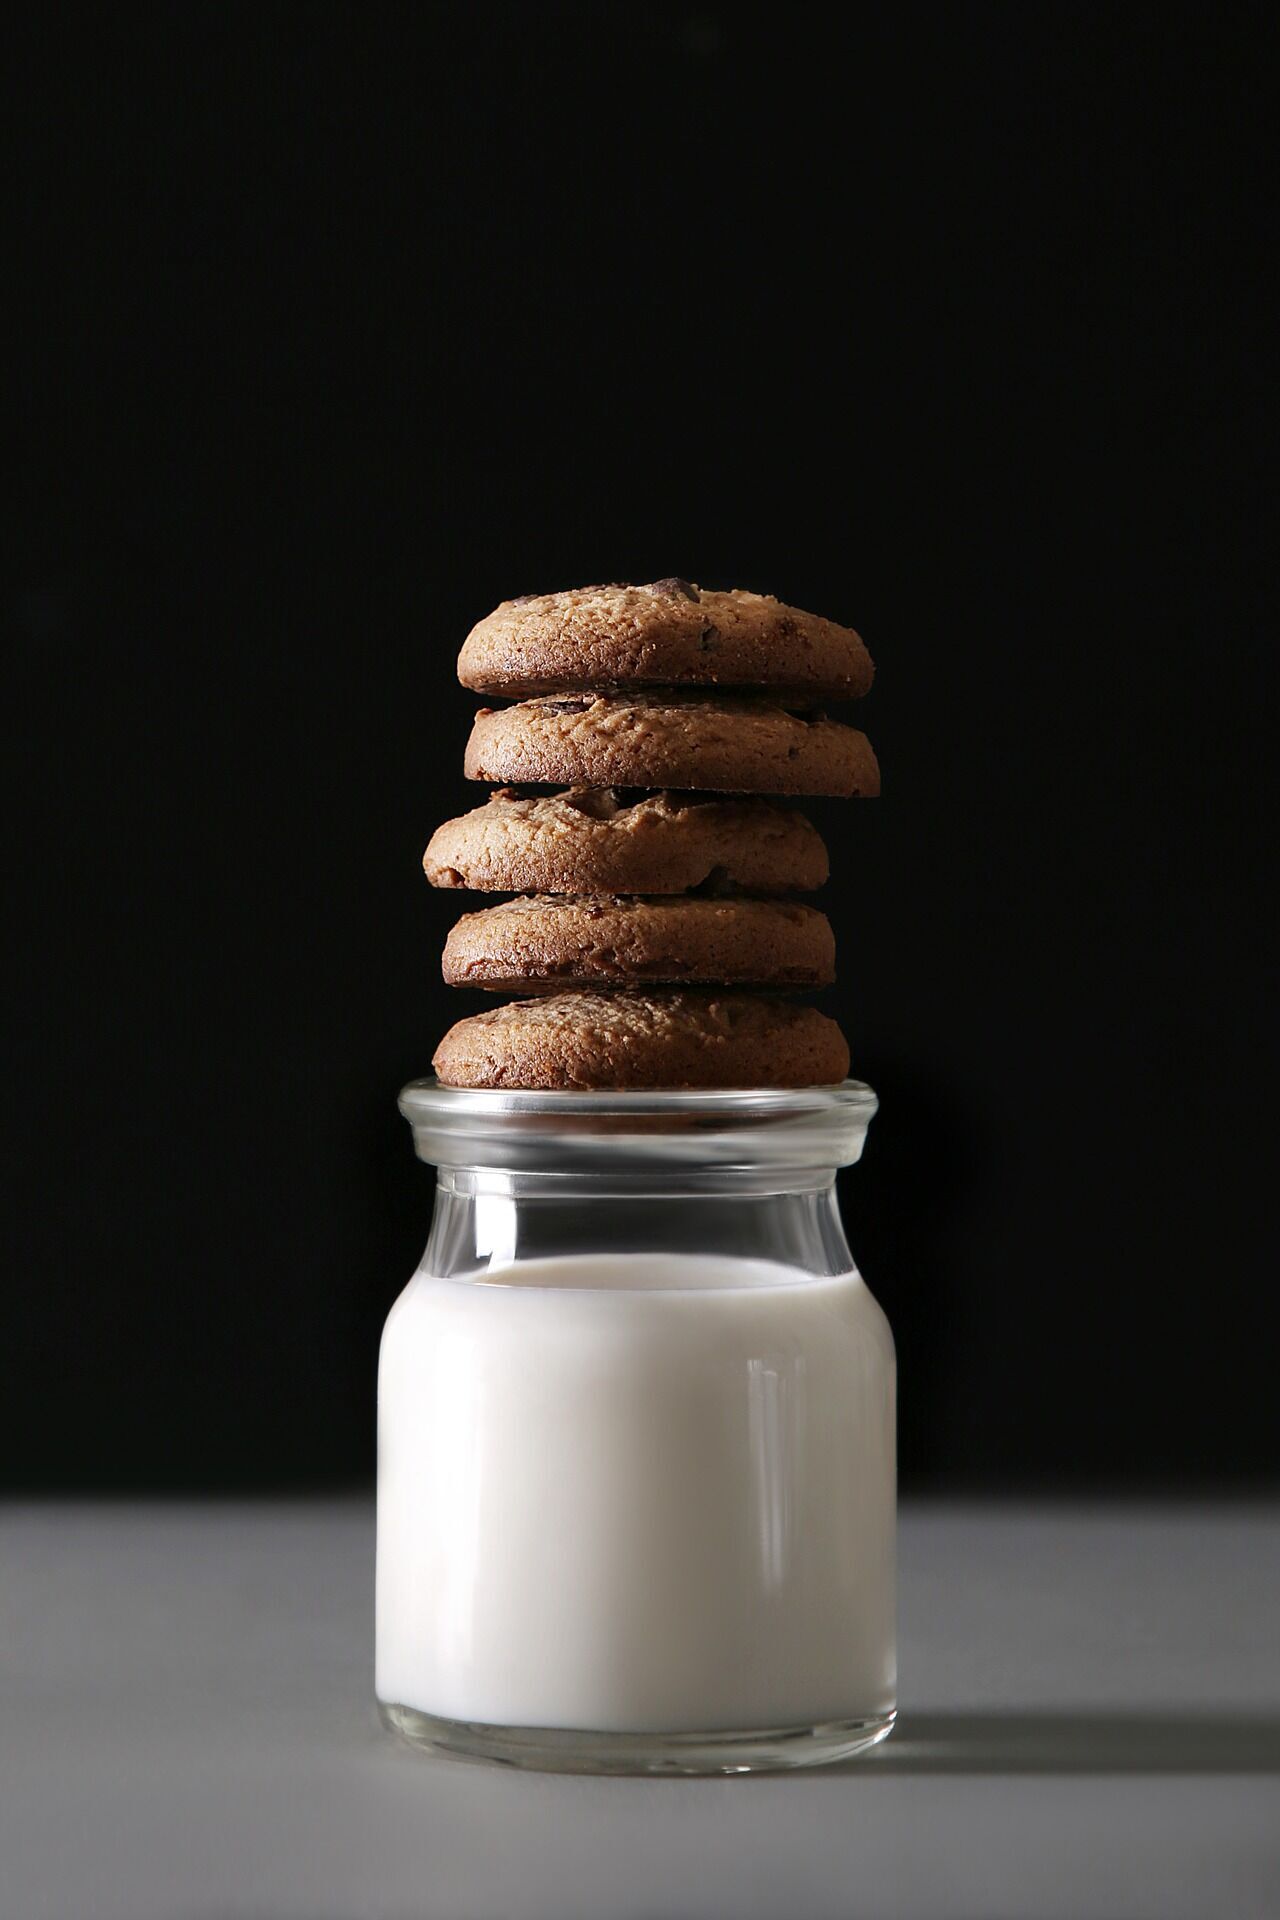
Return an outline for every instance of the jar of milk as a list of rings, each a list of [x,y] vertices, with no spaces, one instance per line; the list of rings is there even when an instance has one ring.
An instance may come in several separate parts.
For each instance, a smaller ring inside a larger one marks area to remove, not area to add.
[[[387,1723],[418,1742],[521,1765],[606,1772],[735,1772],[836,1760],[885,1737],[895,1713],[895,1359],[889,1325],[855,1268],[838,1215],[835,1170],[858,1159],[877,1102],[864,1084],[774,1091],[544,1093],[456,1090],[422,1080],[401,1095],[419,1156],[439,1168],[435,1215],[423,1262],[388,1316],[380,1358],[376,1690]]]

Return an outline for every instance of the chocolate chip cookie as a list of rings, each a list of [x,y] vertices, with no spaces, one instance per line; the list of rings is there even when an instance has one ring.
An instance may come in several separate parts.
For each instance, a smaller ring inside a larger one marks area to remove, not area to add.
[[[462,684],[481,693],[513,698],[582,688],[602,691],[656,687],[756,687],[821,699],[844,699],[867,693],[875,670],[865,645],[855,631],[762,594],[742,590],[712,591],[675,577],[640,586],[613,584],[517,598],[503,603],[473,629],[462,649],[457,670]]]
[[[663,897],[635,898],[592,895],[574,898],[522,897],[463,917],[450,932],[444,953],[443,974],[447,984],[510,992],[632,986],[647,983],[820,987],[834,980],[835,941],[826,915],[797,902],[751,898]]]
[[[559,794],[531,797],[503,787],[485,805],[438,828],[426,850],[423,866],[432,885],[488,892],[681,894],[706,885],[766,893],[819,888],[828,878],[828,855],[820,836],[803,814],[759,800],[715,800],[671,791],[634,795],[610,788],[575,787]]]
[[[597,1088],[764,1087],[827,1085],[842,1081],[849,1069],[849,1050],[836,1023],[810,1006],[734,993],[633,991],[568,993],[512,1002],[457,1023],[443,1038],[432,1063],[442,1084],[459,1087],[580,1090]]]
[[[481,709],[474,724],[464,761],[467,778],[533,784],[660,787],[785,795],[873,796],[879,792],[879,768],[864,734],[816,713],[798,714],[768,700],[659,693],[620,695],[585,694],[536,698],[506,709]]]

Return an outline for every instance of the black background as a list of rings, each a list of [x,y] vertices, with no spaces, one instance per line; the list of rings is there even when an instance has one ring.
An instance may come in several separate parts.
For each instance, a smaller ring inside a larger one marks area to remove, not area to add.
[[[471,6],[42,10],[13,52],[20,235],[7,304],[21,325],[10,368],[25,427],[7,708],[19,785],[9,833],[12,1177],[19,1203],[1,1281],[0,1471],[11,1487],[101,1490],[326,1485],[369,1475],[377,1330],[425,1239],[431,1193],[393,1100],[469,1000],[439,986],[437,953],[461,899],[428,891],[417,864],[432,826],[478,800],[460,776],[472,700],[451,679],[461,637],[502,596],[589,581],[669,575],[762,588],[859,626],[880,666],[863,718],[885,767],[881,802],[812,809],[832,845],[842,985],[828,997],[883,1108],[844,1198],[851,1241],[898,1334],[906,1489],[1251,1489],[1276,1478],[1271,1019],[1263,980],[1274,914],[1264,876],[1275,636],[1262,610],[1265,92],[1264,10],[1130,7]]]

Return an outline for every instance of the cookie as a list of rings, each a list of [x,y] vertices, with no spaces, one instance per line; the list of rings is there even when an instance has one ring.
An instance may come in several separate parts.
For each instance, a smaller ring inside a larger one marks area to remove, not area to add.
[[[461,651],[457,670],[462,684],[481,693],[517,698],[563,690],[643,689],[649,687],[761,687],[823,700],[856,697],[868,692],[875,668],[857,632],[764,595],[742,590],[708,591],[676,577],[641,586],[615,584],[519,598],[505,602],[473,629]]]
[[[796,902],[738,897],[522,897],[463,917],[448,934],[442,973],[447,984],[511,992],[636,985],[643,983],[817,987],[834,980],[835,940],[825,914]]]
[[[836,1023],[810,1006],[734,993],[633,990],[615,993],[569,993],[512,1002],[457,1023],[443,1038],[432,1063],[442,1085],[477,1088],[580,1089],[755,1087],[831,1085],[847,1077],[850,1051]]]
[[[588,693],[532,699],[506,709],[482,709],[476,717],[464,760],[467,778],[532,784],[662,787],[789,795],[872,796],[879,792],[879,769],[866,735],[818,714],[800,715],[766,700],[657,693],[608,696]]]
[[[819,888],[829,878],[826,846],[804,814],[759,800],[715,800],[662,791],[631,797],[610,788],[577,787],[554,795],[529,798],[508,787],[493,793],[485,805],[440,827],[429,842],[423,862],[428,880],[436,887],[462,887],[484,892],[681,894],[709,884],[766,893]]]

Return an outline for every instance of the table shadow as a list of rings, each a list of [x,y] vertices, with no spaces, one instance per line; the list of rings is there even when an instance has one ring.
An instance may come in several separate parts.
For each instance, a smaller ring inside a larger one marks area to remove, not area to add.
[[[1257,1775],[1280,1774],[1280,1714],[1170,1713],[1118,1710],[1089,1712],[901,1712],[891,1737],[873,1751],[836,1766],[835,1771],[902,1774]]]

